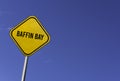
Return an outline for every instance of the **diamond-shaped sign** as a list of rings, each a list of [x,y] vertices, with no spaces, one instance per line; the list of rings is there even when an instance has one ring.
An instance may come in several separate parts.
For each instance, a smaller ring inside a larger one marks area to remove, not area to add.
[[[25,56],[29,56],[31,55],[39,49],[45,45],[50,41],[50,37],[49,35],[42,25],[39,21],[35,16],[31,16],[29,17],[22,22],[12,29],[11,28],[10,35],[12,39],[13,39],[17,46],[18,46]]]

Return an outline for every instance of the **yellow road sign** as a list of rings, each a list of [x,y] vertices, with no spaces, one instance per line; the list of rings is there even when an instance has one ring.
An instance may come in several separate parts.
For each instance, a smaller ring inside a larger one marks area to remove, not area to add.
[[[29,17],[22,22],[12,29],[11,28],[10,35],[13,40],[23,53],[25,56],[30,56],[39,49],[44,46],[50,41],[50,37],[49,35],[42,25],[39,21],[35,16],[31,16]]]

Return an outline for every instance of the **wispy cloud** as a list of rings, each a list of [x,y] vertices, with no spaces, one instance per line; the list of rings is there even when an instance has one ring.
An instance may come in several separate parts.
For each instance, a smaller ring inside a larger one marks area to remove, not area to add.
[[[10,11],[0,10],[0,17],[4,17],[4,16],[13,14],[14,13]],[[13,29],[11,27],[7,27],[6,29],[6,25],[1,23],[0,24],[0,31],[7,30]]]
[[[11,30],[13,28],[9,27],[5,28],[6,27],[0,27],[0,31],[7,30]]]
[[[44,63],[52,63],[53,61],[53,59],[47,59],[42,62]]]
[[[10,11],[0,11],[0,16],[8,14],[6,15],[11,14],[13,13]]]

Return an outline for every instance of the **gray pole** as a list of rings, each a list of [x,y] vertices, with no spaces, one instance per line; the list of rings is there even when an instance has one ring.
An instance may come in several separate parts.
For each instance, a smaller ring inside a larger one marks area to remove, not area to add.
[[[28,59],[30,57],[26,56],[25,57],[23,69],[22,77],[21,81],[25,81],[26,73],[27,69]]]

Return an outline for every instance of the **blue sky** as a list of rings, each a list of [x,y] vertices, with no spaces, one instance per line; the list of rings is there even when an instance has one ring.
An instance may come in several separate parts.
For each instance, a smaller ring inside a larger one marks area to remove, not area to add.
[[[1,47],[0,56],[0,81],[21,81],[22,70],[24,61],[24,56],[14,43],[9,35],[9,30],[17,25],[29,16],[33,15],[37,17],[45,28],[49,33],[51,37],[51,42],[38,51],[33,55],[29,59],[28,67],[27,72],[26,81],[120,81],[120,9],[119,11],[120,5],[120,0],[2,0],[0,3],[0,49]]]

